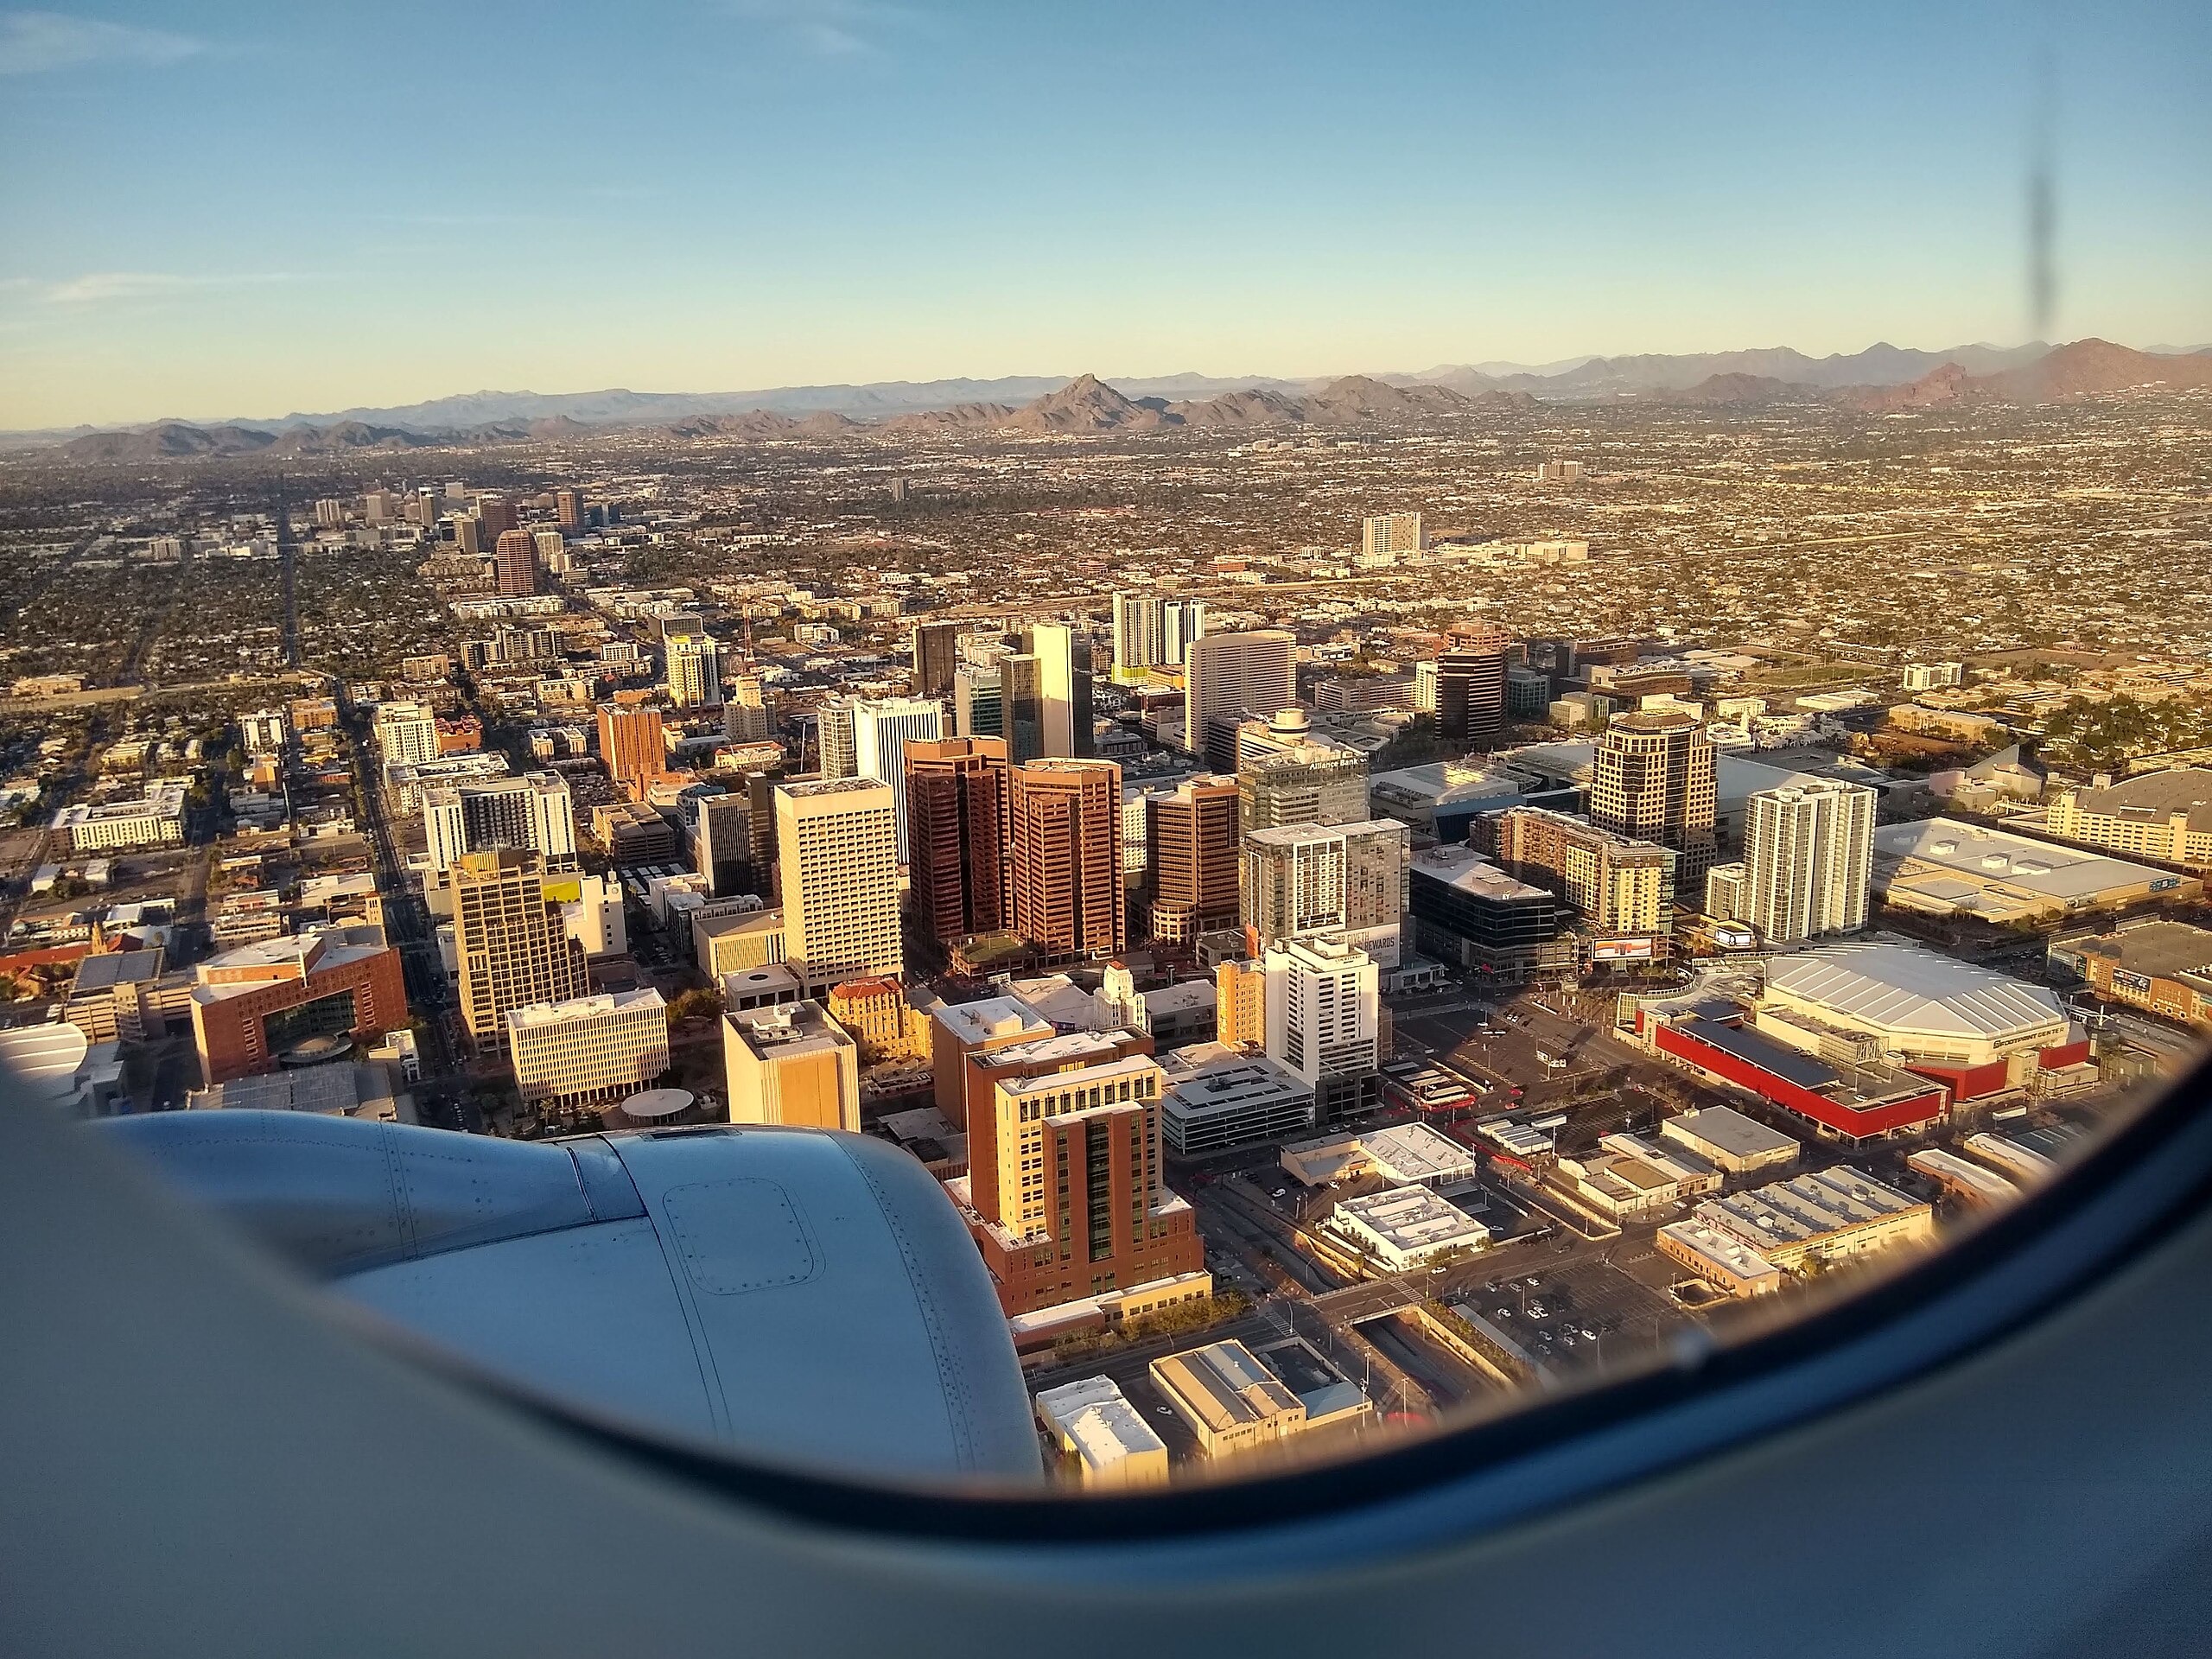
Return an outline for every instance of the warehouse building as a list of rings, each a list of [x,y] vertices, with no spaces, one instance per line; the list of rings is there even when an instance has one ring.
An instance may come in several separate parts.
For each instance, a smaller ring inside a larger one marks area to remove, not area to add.
[[[1728,1174],[1744,1174],[1763,1168],[1794,1163],[1800,1153],[1798,1141],[1726,1106],[1710,1106],[1663,1120],[1659,1126],[1660,1138],[1677,1143],[1701,1160]]]
[[[1904,1244],[1925,1244],[1934,1237],[1932,1207],[1848,1166],[1839,1166],[1740,1193],[1705,1200],[1695,1210],[1693,1218],[1745,1244],[1784,1271],[1796,1272],[1815,1261],[1826,1263]]]
[[[1225,1340],[1154,1360],[1148,1368],[1152,1381],[1172,1408],[1191,1429],[1204,1456],[1212,1458],[1254,1449],[1300,1433],[1306,1424],[1305,1404],[1238,1340]]]

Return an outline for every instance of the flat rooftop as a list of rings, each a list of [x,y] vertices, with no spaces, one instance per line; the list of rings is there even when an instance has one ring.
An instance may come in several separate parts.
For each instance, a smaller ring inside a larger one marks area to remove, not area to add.
[[[1694,1217],[1756,1245],[1803,1245],[1892,1216],[1928,1206],[1860,1171],[1843,1165],[1734,1194],[1707,1199],[1697,1205]]]
[[[1999,883],[2055,900],[2092,899],[2108,891],[2138,887],[2167,877],[2168,872],[2096,853],[2085,852],[1982,825],[1940,818],[1876,827],[1872,838],[1875,859],[1894,866],[1910,861],[1946,870],[1974,885]]]
[[[2115,933],[2082,942],[2079,947],[2084,955],[2093,955],[2113,962],[2123,970],[2152,977],[2169,977],[2204,969],[2212,963],[2212,931],[2177,921],[2153,921],[2122,929]]]
[[[1532,900],[1552,901],[1552,894],[1516,879],[1473,849],[1464,846],[1441,846],[1414,853],[1410,867],[1412,873],[1480,897],[1505,901]]]
[[[1751,1158],[1798,1150],[1798,1141],[1730,1108],[1715,1105],[1693,1110],[1669,1120],[1666,1127],[1737,1158]]]
[[[1477,1246],[1487,1242],[1491,1231],[1425,1186],[1410,1185],[1342,1200],[1337,1205],[1337,1213],[1365,1227],[1395,1249],[1409,1252],[1460,1245]]]

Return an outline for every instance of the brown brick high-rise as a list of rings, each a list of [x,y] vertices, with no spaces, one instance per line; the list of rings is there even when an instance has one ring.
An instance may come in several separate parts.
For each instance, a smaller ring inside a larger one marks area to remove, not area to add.
[[[1173,791],[1145,796],[1147,868],[1145,880],[1151,935],[1166,942],[1186,942],[1206,931],[1236,926],[1240,918],[1240,785],[1236,778],[1210,775],[1185,780]]]
[[[1121,773],[1118,766],[1103,760],[1050,759],[1010,768],[1013,927],[1052,961],[1096,959],[1117,955],[1127,947],[1121,819]]]
[[[1010,780],[1007,742],[998,738],[974,737],[908,741],[904,745],[908,821],[909,898],[912,914],[927,936],[941,946],[972,935],[1003,931],[1011,925]]]

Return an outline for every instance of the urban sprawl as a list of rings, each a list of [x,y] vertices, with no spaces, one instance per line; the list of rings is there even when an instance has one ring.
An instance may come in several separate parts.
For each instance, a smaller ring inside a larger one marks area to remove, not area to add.
[[[1755,1319],[1929,1244],[2039,1181],[2212,1027],[2212,540],[2206,393],[2154,391],[2026,407],[1703,409],[1484,404],[1316,429],[799,431],[779,436],[612,431],[491,447],[91,465],[19,456],[0,475],[0,868],[5,875],[0,1053],[62,1111],[289,1109],[520,1138],[732,1122],[833,1128],[892,1140],[937,1175],[981,1252],[1067,1479],[1109,1486],[1511,1401],[1558,1380],[1658,1359],[1688,1330]]]

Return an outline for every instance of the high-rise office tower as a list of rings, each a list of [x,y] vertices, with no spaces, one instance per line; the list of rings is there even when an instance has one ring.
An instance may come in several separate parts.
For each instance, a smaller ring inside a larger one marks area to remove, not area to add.
[[[580,998],[588,992],[585,946],[569,935],[559,903],[546,898],[541,861],[534,853],[503,850],[465,854],[452,865],[455,946],[463,1024],[479,1049],[500,1047],[506,1039],[505,1014],[513,1008]]]
[[[1007,747],[1002,740],[987,737],[909,741],[905,747],[909,906],[917,925],[940,946],[972,935],[1001,931],[1010,926],[1010,779]]]
[[[716,795],[700,795],[691,802],[694,868],[708,880],[710,897],[723,898],[755,890],[752,840],[750,794],[741,790]]]
[[[919,621],[913,628],[911,643],[915,675],[915,696],[925,699],[944,700],[952,696],[955,672],[958,664],[958,640],[964,625],[954,620]]]
[[[1145,1034],[1124,1031],[1072,1033],[975,1051],[966,1057],[969,1176],[950,1189],[969,1209],[971,1228],[1006,1313],[1017,1314],[1204,1270],[1204,1255],[1190,1207],[1163,1185],[1158,1113],[1163,1077]]]
[[[1402,952],[1402,925],[1409,896],[1410,830],[1393,819],[1342,824],[1301,823],[1252,831],[1243,839],[1240,896],[1242,921],[1262,945],[1294,938],[1335,936],[1357,944],[1385,966],[1396,967]]]
[[[1382,1090],[1378,1061],[1380,1014],[1378,965],[1366,952],[1341,940],[1317,938],[1282,941],[1268,946],[1262,960],[1266,979],[1265,1048],[1268,1057],[1291,1071],[1314,1090],[1317,1123],[1334,1121],[1379,1103]]]
[[[1110,762],[1093,760],[1048,759],[1011,767],[1013,926],[1052,960],[1108,957],[1126,949],[1125,896],[1119,817],[1121,808],[1120,767]]]
[[[450,514],[443,521],[450,527],[452,541],[457,556],[474,557],[481,556],[483,551],[482,527],[479,520],[473,516],[462,514]]]
[[[905,763],[905,747],[911,741],[935,741],[943,736],[943,706],[933,699],[902,698],[858,701],[853,705],[855,775],[881,782],[891,789],[893,799],[897,848],[903,861],[907,843],[907,769]]]
[[[1419,553],[1423,548],[1422,517],[1419,512],[1402,512],[1363,518],[1362,527],[1362,556],[1370,563],[1395,563],[1405,553]]]
[[[514,777],[422,788],[421,798],[429,859],[433,869],[445,870],[468,853],[503,849],[535,852],[548,870],[573,870],[577,865],[571,794],[566,780],[551,772],[535,772]]]
[[[729,1122],[859,1131],[858,1050],[854,1038],[815,1001],[724,1014],[722,1025]]]
[[[734,741],[763,741],[773,737],[776,721],[770,693],[761,675],[742,671],[733,677],[729,698],[724,706],[724,730],[726,735]]]
[[[1676,855],[1669,849],[1555,811],[1516,806],[1499,814],[1477,816],[1471,843],[1516,879],[1544,887],[1563,898],[1599,932],[1618,934],[1659,934],[1670,928]]]
[[[1185,664],[1190,644],[1205,634],[1208,609],[1207,601],[1200,598],[1166,601],[1162,607],[1160,633],[1161,664],[1171,667]]]
[[[1440,737],[1458,753],[1495,748],[1503,722],[1508,662],[1511,639],[1501,628],[1478,622],[1452,628],[1435,664],[1437,728]]]
[[[1631,713],[1614,717],[1598,742],[1590,793],[1590,818],[1599,826],[1675,849],[1680,855],[1676,882],[1682,891],[1700,893],[1713,859],[1718,792],[1716,751],[1700,721],[1687,714]]]
[[[672,704],[679,709],[721,707],[722,700],[720,643],[703,630],[688,627],[665,634],[664,640],[664,683]]]
[[[817,710],[817,727],[820,774],[824,780],[836,780],[857,776],[854,700],[848,698],[834,698],[823,703]]]
[[[504,597],[529,596],[538,592],[538,571],[535,538],[530,532],[520,530],[502,531],[494,545],[498,592]]]
[[[1027,631],[1024,648],[1037,662],[1041,738],[1040,757],[1084,757],[1093,749],[1092,688],[1090,640],[1086,635],[1066,625],[1040,624]]]
[[[604,703],[596,706],[597,730],[601,760],[611,779],[638,800],[666,772],[667,751],[661,713],[658,709],[645,705]]]
[[[999,660],[1001,689],[1001,719],[1009,747],[1010,760],[1016,764],[1046,757],[1044,696],[1041,664],[1034,654],[1024,652],[1010,653]]]
[[[1746,804],[1743,888],[1736,919],[1751,922],[1770,943],[1788,943],[1826,934],[1854,931],[1866,925],[1877,795],[1870,787],[1838,780],[1815,779],[1751,794]]]
[[[519,527],[519,519],[515,503],[502,494],[493,491],[478,494],[475,503],[476,513],[486,538],[493,538]]]
[[[1177,943],[1196,939],[1200,934],[1236,925],[1238,920],[1240,868],[1239,793],[1236,781],[1224,777],[1202,776],[1184,780],[1172,791],[1150,791],[1142,798],[1146,822],[1145,891],[1150,933],[1157,938]]]
[[[1277,629],[1204,635],[1185,646],[1185,747],[1203,758],[1210,771],[1225,773],[1236,771],[1236,728],[1246,719],[1270,715],[1296,704],[1292,633]]]
[[[1311,731],[1310,717],[1303,708],[1291,707],[1240,724],[1237,733],[1237,783],[1241,798],[1240,822],[1243,831],[1300,823],[1338,823],[1361,822],[1369,818],[1368,762],[1363,753]]]
[[[777,848],[787,963],[811,993],[854,977],[903,973],[898,887],[898,849],[893,798],[889,785],[872,779],[853,778],[780,785],[774,789]]]
[[[986,665],[964,662],[956,670],[952,703],[954,734],[964,738],[982,737],[1002,738],[1007,737],[1002,687],[1002,669],[1000,662]]]
[[[585,522],[585,505],[583,491],[573,488],[560,489],[555,493],[556,523],[562,531],[581,531]]]
[[[1414,666],[1412,700],[1415,712],[1436,715],[1438,709],[1437,664],[1433,659],[1416,662]]]
[[[1113,648],[1112,678],[1120,683],[1141,683],[1154,667],[1165,662],[1163,641],[1164,603],[1158,596],[1144,594],[1117,593],[1113,595]]]

